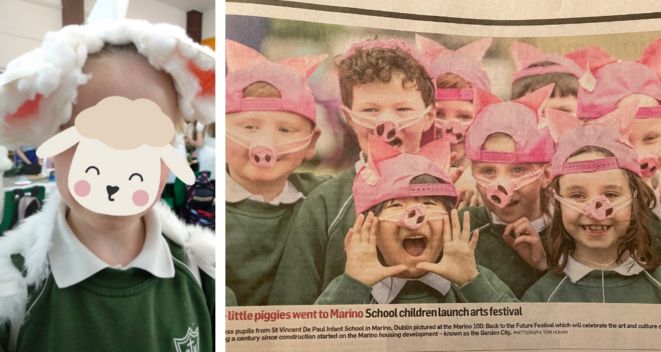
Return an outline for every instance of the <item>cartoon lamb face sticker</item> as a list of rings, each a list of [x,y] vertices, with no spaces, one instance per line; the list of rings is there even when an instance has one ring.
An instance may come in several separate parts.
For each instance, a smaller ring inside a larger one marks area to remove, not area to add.
[[[70,166],[67,184],[69,190],[76,201],[88,209],[97,213],[118,216],[124,216],[138,214],[151,206],[159,197],[158,193],[161,176],[161,161],[179,178],[188,185],[194,183],[194,174],[185,160],[179,156],[170,144],[175,132],[171,119],[161,111],[157,104],[147,99],[133,100],[117,96],[102,99],[97,105],[83,111],[76,118],[75,125],[55,135],[41,145],[36,152],[40,158],[52,157],[78,144]]]

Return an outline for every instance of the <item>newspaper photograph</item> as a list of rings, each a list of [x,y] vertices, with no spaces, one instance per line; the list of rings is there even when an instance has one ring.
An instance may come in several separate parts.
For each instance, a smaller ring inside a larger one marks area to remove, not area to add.
[[[225,347],[230,351],[368,350],[417,351],[476,350],[661,350],[661,261],[661,12],[618,10],[614,5],[592,16],[559,8],[543,17],[517,9],[511,18],[475,10],[476,16],[443,16],[416,5],[407,10],[387,0],[380,9],[372,2],[231,1],[227,3],[225,54],[225,170]]]

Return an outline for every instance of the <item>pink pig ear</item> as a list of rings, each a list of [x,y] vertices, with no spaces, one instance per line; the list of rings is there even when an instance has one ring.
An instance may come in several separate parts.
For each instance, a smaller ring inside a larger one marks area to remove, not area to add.
[[[541,107],[545,101],[549,98],[553,91],[555,84],[551,83],[528,94],[513,101],[527,106],[531,109],[536,112],[539,121],[541,117]]]
[[[363,178],[368,184],[373,185],[377,183],[381,175],[377,166],[376,167],[377,162],[399,155],[401,152],[383,141],[379,138],[369,133],[368,138],[368,159],[365,166],[367,170],[363,169],[360,173]]]
[[[560,137],[568,131],[579,127],[583,125],[583,122],[576,117],[569,113],[559,110],[551,108],[547,108],[546,111],[548,126],[548,128],[553,139],[557,143]]]
[[[424,55],[426,57],[432,59],[444,52],[451,51],[441,44],[431,39],[415,33],[415,39],[417,47]]]
[[[639,107],[637,103],[632,103],[621,106],[598,119],[593,123],[611,127],[614,129],[619,131],[622,136],[628,136],[631,132],[636,115]]]
[[[574,61],[578,65],[585,70],[590,70],[593,72],[602,67],[617,60],[602,48],[595,46],[590,46],[565,54],[566,57]]]
[[[493,104],[499,103],[502,101],[498,97],[486,91],[476,88],[475,87],[474,92],[473,107],[474,105],[475,117],[487,106]]]
[[[530,65],[536,62],[541,61],[545,53],[535,47],[519,41],[514,41],[511,46],[511,54],[517,71],[519,71],[526,68]]]
[[[369,134],[368,137],[369,158],[369,162],[374,163],[374,164],[380,161],[391,158],[402,153],[397,149],[391,146],[372,134]]]
[[[301,57],[289,58],[278,61],[279,63],[290,67],[299,72],[306,78],[308,78],[328,55],[326,54],[321,54],[323,55],[305,56]]]
[[[656,72],[658,76],[661,76],[661,38],[654,41],[646,48],[638,61],[639,62],[651,68]]]
[[[451,161],[451,147],[449,142],[444,140],[436,140],[423,146],[420,150],[418,154],[427,158],[447,173],[450,169]]]
[[[226,40],[226,63],[229,72],[234,72],[255,64],[256,61],[268,60],[262,54],[255,50],[238,42],[230,40]]]
[[[473,59],[478,62],[481,62],[492,43],[493,39],[491,38],[483,38],[472,42],[456,50],[457,53],[463,56],[469,57]]]

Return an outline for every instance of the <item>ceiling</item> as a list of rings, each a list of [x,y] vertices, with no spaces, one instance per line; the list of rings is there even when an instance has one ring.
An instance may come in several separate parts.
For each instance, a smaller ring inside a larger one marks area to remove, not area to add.
[[[156,0],[158,1],[179,9],[185,11],[196,10],[202,12],[204,12],[215,8],[215,0]]]

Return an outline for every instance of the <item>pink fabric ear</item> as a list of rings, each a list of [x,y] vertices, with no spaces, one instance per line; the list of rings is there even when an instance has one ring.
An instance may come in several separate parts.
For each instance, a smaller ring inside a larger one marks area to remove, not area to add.
[[[391,146],[383,141],[378,137],[372,134],[368,134],[369,161],[375,164],[382,160],[388,159],[395,156],[396,156],[402,153],[399,150]]]
[[[256,61],[267,60],[262,54],[255,50],[238,42],[226,39],[226,63],[229,72],[234,72],[255,64]]]
[[[439,43],[431,39],[415,33],[415,39],[417,47],[423,54],[426,58],[431,59],[435,58],[442,53],[450,50]]]
[[[519,41],[514,41],[511,46],[511,54],[517,71],[519,71],[526,68],[533,63],[539,61],[538,58],[542,57],[546,54],[535,47]]]
[[[575,62],[582,68],[586,70],[590,70],[593,72],[606,65],[618,61],[607,52],[601,48],[596,46],[589,46],[566,54],[564,55]]]
[[[626,104],[628,105],[621,106],[598,119],[594,120],[594,122],[600,124],[611,127],[616,130],[618,130],[622,138],[622,142],[629,144],[628,136],[631,132],[638,108],[638,104]]]
[[[478,116],[481,111],[487,106],[493,104],[499,103],[502,101],[498,97],[486,91],[479,89],[475,89],[474,99],[473,100],[474,112],[474,116]]]
[[[659,38],[654,41],[646,48],[638,61],[639,62],[653,69],[657,74],[657,75],[661,76],[661,38]]]
[[[582,121],[578,119],[578,118],[567,112],[551,108],[548,108],[546,111],[548,123],[548,128],[553,139],[557,143],[562,135],[564,135],[568,131],[579,127],[583,125]]]
[[[541,116],[540,112],[540,108],[543,104],[550,96],[553,91],[555,84],[551,83],[528,94],[518,99],[514,100],[516,102],[524,105],[535,111],[539,121]]]
[[[290,67],[299,72],[306,78],[312,75],[312,74],[325,58],[329,57],[326,53],[321,55],[305,56],[302,57],[288,58],[278,62],[282,64]]]
[[[481,62],[487,51],[490,47],[492,43],[493,39],[491,38],[483,38],[472,42],[456,50],[456,53],[460,54],[467,57],[471,58],[478,62]]]
[[[451,150],[450,143],[445,140],[437,140],[423,146],[420,150],[418,154],[427,158],[430,160],[446,173],[449,171],[451,163],[450,156],[451,158]]]

